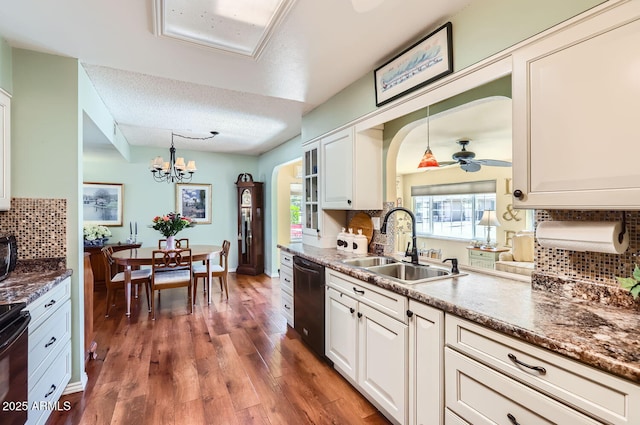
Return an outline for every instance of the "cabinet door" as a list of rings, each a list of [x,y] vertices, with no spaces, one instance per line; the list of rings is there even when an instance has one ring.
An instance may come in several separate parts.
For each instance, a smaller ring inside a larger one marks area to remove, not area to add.
[[[304,217],[303,228],[303,234],[316,236],[319,231],[319,190],[318,171],[320,164],[319,152],[318,147],[318,142],[304,147],[303,177],[303,191],[304,195],[303,204]]]
[[[513,201],[516,206],[524,208],[547,208],[620,209],[640,207],[640,169],[636,160],[640,155],[640,144],[636,142],[640,129],[637,113],[640,108],[640,87],[638,77],[637,47],[640,43],[640,3],[632,1],[571,25],[515,52],[513,56],[513,133],[514,137],[513,158],[514,190],[521,191],[522,197]]]
[[[9,95],[0,89],[0,210],[9,210],[11,198],[10,189],[10,167],[11,161],[10,144],[10,124],[11,120],[10,113],[11,108]]]
[[[409,322],[409,424],[416,425],[435,425],[443,423],[444,396],[443,371],[444,323],[444,315],[442,311],[414,301],[410,300],[409,309],[412,313]]]
[[[322,208],[333,209],[351,209],[353,202],[353,169],[354,165],[353,148],[353,129],[350,128],[345,130],[338,132],[323,139],[321,145],[323,162],[322,163],[322,191],[323,195],[322,202]]]
[[[359,367],[358,372],[358,384],[379,406],[386,413],[392,417],[400,424],[406,424],[408,412],[408,393],[407,389],[408,369],[406,350],[408,342],[408,326],[364,304],[360,303],[358,307],[361,314],[358,332]]]
[[[325,303],[325,353],[329,359],[334,362],[334,367],[340,371],[343,375],[349,378],[355,383],[357,380],[357,329],[358,323],[356,319],[356,314],[358,305],[357,301],[331,288],[327,288],[327,295]]]

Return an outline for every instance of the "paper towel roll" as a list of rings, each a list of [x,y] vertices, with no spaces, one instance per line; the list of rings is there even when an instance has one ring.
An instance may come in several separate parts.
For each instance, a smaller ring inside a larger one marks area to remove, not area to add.
[[[536,239],[541,246],[547,248],[556,248],[577,251],[587,251],[618,254],[625,252],[629,245],[629,241],[628,232],[625,231],[622,241],[619,241],[619,235],[623,230],[622,222],[572,221],[546,221],[538,224],[536,232]]]

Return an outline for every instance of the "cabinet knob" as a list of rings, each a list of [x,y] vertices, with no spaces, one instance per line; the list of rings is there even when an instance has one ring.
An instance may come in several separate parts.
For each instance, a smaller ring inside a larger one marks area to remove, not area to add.
[[[408,310],[406,311],[407,317],[411,318],[412,317],[414,313],[410,310]]]
[[[350,313],[353,314],[355,311],[355,309],[351,307],[350,309]]]
[[[522,200],[524,196],[524,194],[521,190],[517,189],[515,191],[514,189],[513,196],[516,198],[520,200]]]
[[[357,313],[358,318],[361,318],[362,317],[362,313],[360,312]]]
[[[350,200],[347,200],[348,205],[351,205],[352,203],[353,202],[349,199]]]

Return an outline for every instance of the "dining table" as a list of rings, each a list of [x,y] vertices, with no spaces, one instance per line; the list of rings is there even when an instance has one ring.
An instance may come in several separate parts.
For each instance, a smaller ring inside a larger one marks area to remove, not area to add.
[[[126,306],[126,315],[130,317],[131,303],[131,272],[133,267],[148,266],[152,265],[153,252],[160,249],[153,247],[141,247],[137,248],[114,252],[112,256],[116,264],[121,265],[124,269],[125,290]],[[211,277],[211,260],[219,256],[222,251],[222,246],[214,245],[191,245],[192,262],[199,261],[204,261],[208,269],[208,276]],[[211,278],[206,279],[207,289],[207,303],[211,304]]]

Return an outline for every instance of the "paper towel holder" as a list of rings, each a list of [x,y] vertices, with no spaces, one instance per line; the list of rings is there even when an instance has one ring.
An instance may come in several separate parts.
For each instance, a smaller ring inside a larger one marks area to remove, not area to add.
[[[618,242],[621,243],[623,242],[625,233],[626,233],[626,214],[624,211],[622,214],[621,230],[618,236]]]

